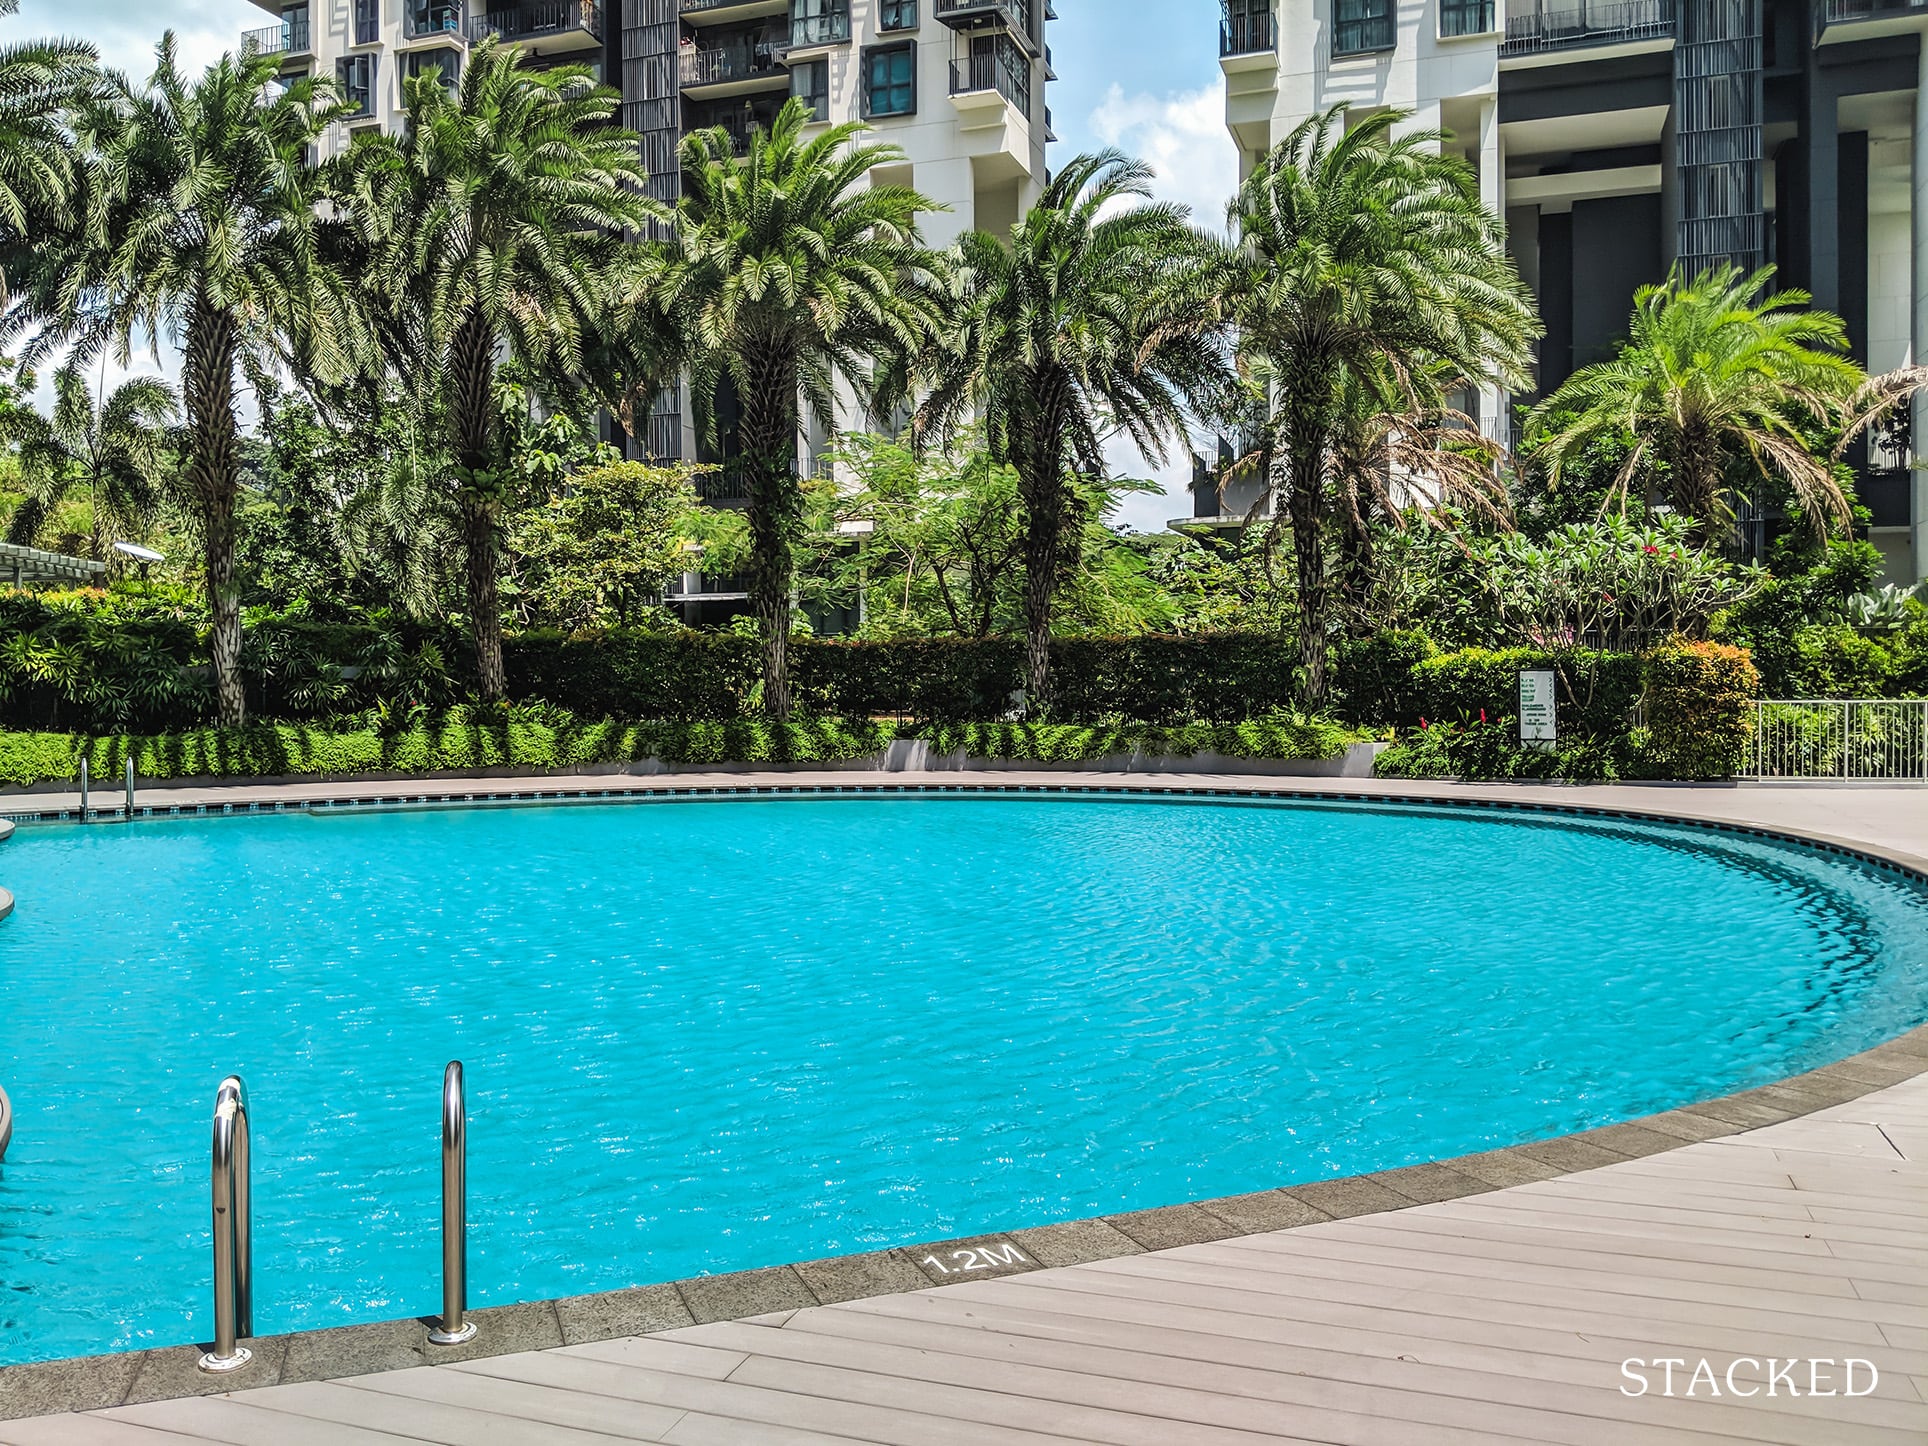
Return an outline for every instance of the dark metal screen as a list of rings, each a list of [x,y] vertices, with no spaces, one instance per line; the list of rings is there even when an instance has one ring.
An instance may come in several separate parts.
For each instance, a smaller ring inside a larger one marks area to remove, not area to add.
[[[1727,262],[1749,270],[1761,265],[1764,254],[1762,23],[1761,0],[1683,0],[1675,59],[1675,163],[1679,186],[1676,251],[1682,270],[1690,276]]]

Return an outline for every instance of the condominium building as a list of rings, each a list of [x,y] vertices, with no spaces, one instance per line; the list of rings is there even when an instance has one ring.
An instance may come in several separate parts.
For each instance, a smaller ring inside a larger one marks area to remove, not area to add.
[[[1008,231],[1038,198],[1046,179],[1046,147],[1052,136],[1045,88],[1053,76],[1047,34],[1050,0],[609,0],[607,11],[597,0],[254,0],[279,20],[244,37],[248,48],[283,57],[283,72],[333,75],[362,112],[330,138],[329,150],[345,145],[358,127],[389,127],[401,106],[401,79],[433,67],[455,77],[472,42],[492,34],[523,47],[537,64],[585,64],[622,93],[621,123],[639,133],[652,194],[672,205],[681,193],[678,143],[694,129],[723,126],[746,148],[751,129],[766,124],[792,95],[810,104],[818,126],[859,119],[904,153],[901,161],[873,174],[875,181],[912,186],[943,207],[921,218],[928,241],[943,246],[967,230]],[[729,395],[716,399],[723,440],[715,450],[697,432],[680,388],[660,399],[633,450],[655,457],[712,460],[728,452]],[[708,620],[737,609],[743,594],[735,581],[690,576],[680,594],[690,621]],[[834,430],[812,418],[799,440],[806,468],[822,471]],[[727,468],[702,482],[709,501],[740,506],[739,485]],[[867,418],[846,398],[840,427],[890,426],[895,419]]]
[[[1846,320],[1855,358],[1876,372],[1928,357],[1928,108],[1922,107],[1925,0],[1497,0],[1222,0],[1221,63],[1227,81],[1227,121],[1246,170],[1302,120],[1336,105],[1363,112],[1395,106],[1451,133],[1449,145],[1475,168],[1484,200],[1505,218],[1512,255],[1537,297],[1543,325],[1534,396],[1548,394],[1578,367],[1610,355],[1625,331],[1634,291],[1678,263],[1690,271],[1728,260],[1745,268],[1774,264],[1781,284],[1801,287]],[[1920,407],[1915,418],[1879,430],[1857,456],[1859,490],[1892,581],[1912,582],[1928,573],[1928,472],[1912,471],[1911,435],[1928,422]],[[1515,399],[1493,394],[1480,399],[1483,427],[1503,438]]]

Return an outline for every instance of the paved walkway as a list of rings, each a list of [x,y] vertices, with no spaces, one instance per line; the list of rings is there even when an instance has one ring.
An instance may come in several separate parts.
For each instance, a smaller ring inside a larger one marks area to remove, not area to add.
[[[178,1446],[183,1440],[274,1446],[489,1442],[489,1446],[869,1441],[921,1446],[1085,1442],[1172,1446],[1290,1441],[1429,1446],[1491,1441],[1630,1446],[1634,1443],[1919,1445],[1928,1438],[1928,1076],[1806,1118],[1637,1160],[1454,1201],[994,1280],[584,1346],[0,1425],[6,1446]],[[1672,1399],[1661,1366],[1626,1366],[1674,1357]]]
[[[375,1446],[405,1442],[580,1446],[625,1442],[1141,1443],[1145,1446],[1290,1441],[1426,1446],[1512,1441],[1578,1446],[1928,1442],[1928,1074],[1794,1120],[1570,1174],[1571,1157],[1536,1166],[1531,1149],[1507,1153],[1520,1183],[1466,1178],[1464,1197],[1386,1211],[1394,1196],[1329,1212],[1347,1218],[988,1280],[557,1349],[0,1424],[3,1446],[175,1446],[191,1440],[249,1446]],[[1211,779],[1199,784],[1358,794],[1457,796],[1633,810],[1795,828],[1928,858],[1928,795],[1911,790],[1465,787],[1352,781]],[[1928,1065],[1928,1036],[1918,1032],[1866,1075],[1874,1085]],[[671,780],[674,786],[781,786],[806,780],[777,775]],[[1132,785],[1119,776],[1005,775],[997,782]],[[511,779],[461,787],[515,792]]]

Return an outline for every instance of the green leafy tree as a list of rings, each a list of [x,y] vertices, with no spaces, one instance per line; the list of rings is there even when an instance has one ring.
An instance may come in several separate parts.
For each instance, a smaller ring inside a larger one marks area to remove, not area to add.
[[[942,320],[930,271],[935,259],[921,241],[915,217],[937,206],[910,188],[871,182],[871,171],[904,160],[898,147],[859,140],[867,128],[850,122],[806,138],[810,110],[792,99],[768,128],[753,131],[744,157],[728,129],[696,131],[683,142],[684,185],[661,270],[651,283],[651,303],[634,309],[639,327],[669,326],[683,349],[699,424],[721,444],[714,405],[726,382],[738,401],[737,451],[727,464],[740,469],[748,499],[753,607],[763,645],[763,706],[775,719],[787,718],[792,707],[788,665],[795,547],[806,510],[796,457],[803,410],[834,426],[839,382],[874,412],[879,383],[901,375],[900,357],[924,345]]]
[[[0,249],[32,244],[45,226],[66,224],[72,220],[76,187],[75,140],[69,123],[72,104],[99,83],[94,48],[71,40],[38,40],[0,46]],[[0,0],[0,17],[17,14],[18,0]],[[0,306],[5,302],[8,283],[0,271]]]
[[[1192,226],[1185,207],[1149,202],[1151,168],[1113,151],[1075,157],[1056,174],[1038,202],[1006,239],[975,231],[962,238],[953,335],[924,359],[917,380],[928,390],[917,417],[921,433],[945,438],[973,417],[982,418],[991,461],[1014,468],[1025,517],[1025,610],[1028,710],[1042,717],[1050,708],[1050,640],[1067,530],[1079,528],[1078,490],[1106,477],[1105,441],[1121,430],[1148,460],[1163,461],[1169,440],[1183,435],[1186,414],[1224,387],[1224,372],[1209,291],[1217,245]]]
[[[599,280],[622,250],[621,232],[648,222],[657,210],[643,194],[638,137],[612,124],[621,97],[580,68],[524,69],[521,51],[490,39],[472,49],[455,90],[433,72],[407,80],[401,133],[362,140],[346,158],[340,201],[362,230],[366,259],[361,271],[391,368],[425,409],[437,404],[444,419],[466,571],[467,605],[481,696],[492,701],[506,696],[498,551],[501,521],[517,487],[515,412],[498,393],[503,357],[533,382],[559,392],[581,377],[585,340],[601,322],[606,290]]]
[[[125,363],[135,334],[179,344],[182,352],[184,481],[202,546],[219,717],[229,727],[245,720],[240,601],[235,569],[236,514],[240,491],[238,391],[242,376],[261,381],[278,365],[324,379],[347,373],[352,349],[351,302],[342,279],[317,259],[320,188],[308,156],[329,126],[347,114],[328,84],[301,77],[282,87],[274,58],[226,55],[195,81],[182,74],[171,33],[159,45],[157,66],[144,88],[120,83],[86,108],[84,155],[91,211],[84,224],[50,235],[14,320],[41,324],[22,356],[29,365],[69,342],[82,362],[109,348]]]
[[[627,627],[644,619],[672,577],[683,571],[687,560],[685,519],[698,505],[691,468],[616,461],[575,472],[538,504],[513,516],[509,531],[510,549],[517,559],[520,591],[529,623],[569,630],[613,625]]]
[[[1910,370],[1871,380],[1846,354],[1846,328],[1838,316],[1808,309],[1809,294],[1794,289],[1770,293],[1771,267],[1748,275],[1729,265],[1692,278],[1679,273],[1636,292],[1629,339],[1615,358],[1576,371],[1535,413],[1528,440],[1554,486],[1604,444],[1623,443],[1625,450],[1608,499],[1624,511],[1633,484],[1639,483],[1642,505],[1654,494],[1694,520],[1702,543],[1725,540],[1733,518],[1729,484],[1734,478],[1777,479],[1818,537],[1848,523],[1852,509],[1836,470],[1839,452],[1815,443],[1816,427],[1847,442],[1920,386],[1920,375]]]
[[[30,410],[14,413],[4,423],[18,449],[25,497],[9,521],[6,536],[11,543],[31,545],[52,513],[75,490],[86,493],[91,521],[90,557],[103,560],[103,531],[112,530],[127,536],[139,534],[153,515],[170,457],[170,431],[179,414],[174,390],[155,378],[139,377],[123,383],[97,402],[79,367],[69,363],[54,374],[54,405],[49,418]]]
[[[1332,465],[1350,386],[1364,379],[1392,391],[1381,411],[1420,416],[1441,411],[1454,381],[1523,385],[1530,341],[1538,331],[1529,294],[1506,254],[1501,221],[1481,205],[1472,169],[1440,150],[1444,135],[1437,130],[1403,129],[1404,112],[1376,112],[1349,126],[1343,107],[1303,122],[1253,170],[1228,211],[1240,247],[1223,284],[1227,309],[1248,365],[1261,361],[1267,373],[1267,432],[1283,475],[1275,481],[1293,540],[1299,613],[1300,686],[1309,703],[1325,696],[1330,602],[1326,534],[1336,510],[1349,504]]]

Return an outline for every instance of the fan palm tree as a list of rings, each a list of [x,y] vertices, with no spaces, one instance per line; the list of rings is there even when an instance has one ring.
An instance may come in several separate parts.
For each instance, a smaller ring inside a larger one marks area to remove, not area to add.
[[[898,359],[926,343],[942,320],[931,270],[936,260],[919,239],[916,215],[941,208],[909,187],[871,183],[871,170],[904,160],[897,146],[859,142],[866,126],[847,122],[805,139],[810,109],[793,98],[766,129],[756,128],[742,157],[732,134],[722,127],[695,132],[682,142],[683,192],[649,301],[632,310],[639,326],[667,326],[684,350],[698,425],[717,440],[716,399],[727,383],[739,403],[735,459],[746,487],[751,548],[751,596],[762,639],[763,708],[779,720],[791,712],[787,646],[792,616],[793,546],[804,509],[798,470],[798,436],[804,408],[826,426],[834,425],[839,382],[874,410],[880,388],[902,372]]]
[[[97,80],[96,53],[91,46],[69,40],[39,40],[0,47],[0,244],[10,247],[29,241],[43,224],[62,222],[71,216],[75,147],[68,123],[69,105]],[[19,0],[0,0],[0,16],[16,14]],[[5,274],[0,272],[0,304],[5,304]]]
[[[1538,331],[1529,294],[1507,256],[1500,220],[1481,205],[1473,172],[1462,161],[1439,151],[1445,136],[1437,130],[1399,130],[1404,112],[1378,112],[1349,127],[1341,107],[1303,122],[1253,170],[1228,211],[1240,247],[1224,281],[1225,306],[1247,357],[1264,359],[1271,373],[1270,421],[1276,437],[1283,507],[1292,534],[1300,614],[1300,691],[1313,704],[1325,693],[1329,592],[1324,533],[1341,498],[1332,472],[1333,447],[1349,377],[1383,376],[1396,392],[1398,413],[1435,413],[1446,402],[1441,377],[1513,387],[1524,384],[1529,342]]]
[[[7,542],[31,545],[47,518],[74,489],[85,488],[92,506],[91,558],[103,559],[102,538],[108,524],[123,534],[140,530],[154,509],[166,461],[171,428],[178,418],[178,401],[172,388],[154,377],[137,377],[123,383],[97,401],[79,367],[71,362],[55,372],[52,417],[24,410],[12,430],[27,495],[8,523]]]
[[[159,44],[157,66],[144,88],[120,78],[85,107],[87,216],[64,233],[49,233],[12,321],[40,328],[22,352],[29,365],[67,344],[82,363],[109,349],[124,364],[138,333],[157,349],[163,338],[183,351],[184,479],[201,535],[219,719],[230,727],[246,721],[239,594],[235,571],[236,512],[239,495],[239,385],[282,367],[323,379],[345,374],[351,360],[351,302],[342,279],[317,260],[319,182],[308,156],[329,125],[347,114],[328,83],[302,78],[280,88],[274,58],[226,55],[193,81],[180,71],[171,32]]]
[[[1061,169],[1007,240],[976,231],[961,238],[953,332],[923,359],[915,379],[928,390],[915,420],[920,436],[948,437],[973,416],[981,418],[991,459],[1015,468],[1025,515],[1025,617],[1027,640],[1027,711],[1040,717],[1049,711],[1051,621],[1078,480],[1104,477],[1107,434],[1119,430],[1151,461],[1163,460],[1169,439],[1183,435],[1186,413],[1223,389],[1226,380],[1210,292],[1219,245],[1192,226],[1186,207],[1149,202],[1152,169],[1113,150],[1075,157]]]
[[[513,476],[512,439],[497,382],[505,356],[531,377],[565,381],[580,374],[585,341],[603,312],[601,274],[623,245],[614,233],[646,224],[658,211],[644,195],[638,137],[611,124],[621,98],[580,67],[524,70],[520,50],[489,39],[474,47],[453,90],[434,72],[405,81],[405,113],[400,134],[367,138],[346,159],[340,203],[360,231],[365,260],[361,276],[390,365],[416,397],[437,392],[447,425],[480,692],[489,701],[505,697],[498,553],[501,511]]]
[[[1769,293],[1771,267],[1747,274],[1729,265],[1689,279],[1676,270],[1663,284],[1644,286],[1635,295],[1630,337],[1615,358],[1579,369],[1534,412],[1531,450],[1546,463],[1553,486],[1593,441],[1606,437],[1632,440],[1608,498],[1624,508],[1634,482],[1692,519],[1702,542],[1719,540],[1732,525],[1729,485],[1737,466],[1780,479],[1817,534],[1848,522],[1852,511],[1832,467],[1839,454],[1816,449],[1813,433],[1840,433],[1843,446],[1922,385],[1923,373],[1909,368],[1871,380],[1848,355],[1845,323],[1833,314],[1807,309],[1810,296],[1797,289]],[[1547,419],[1572,414],[1556,427]]]

